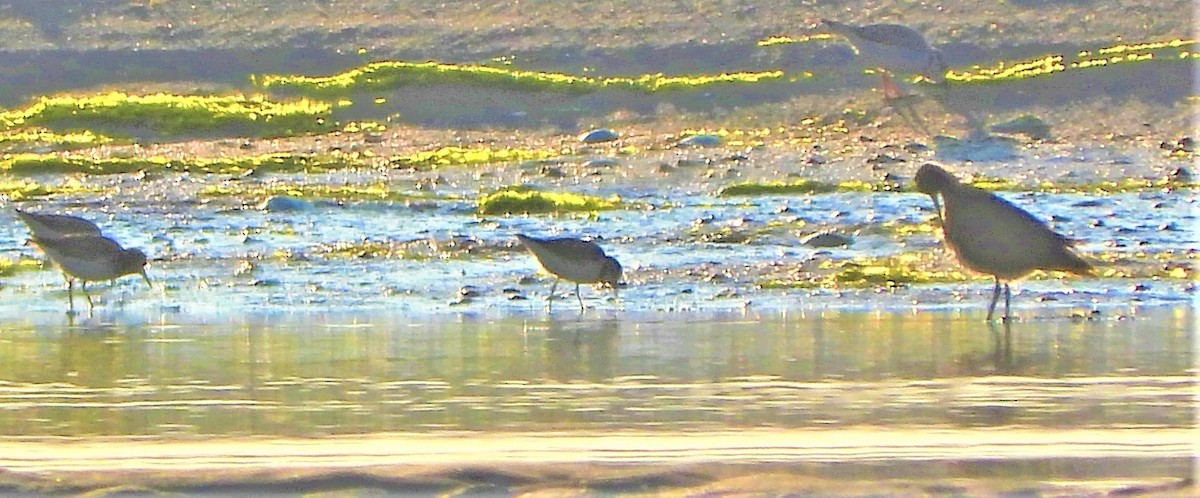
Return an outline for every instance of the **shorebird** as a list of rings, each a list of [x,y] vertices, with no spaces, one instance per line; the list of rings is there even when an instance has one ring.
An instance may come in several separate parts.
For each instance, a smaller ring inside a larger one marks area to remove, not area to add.
[[[894,99],[902,96],[902,92],[891,79],[888,73],[905,74],[916,74],[937,84],[943,84],[948,67],[943,60],[941,52],[932,48],[920,33],[906,26],[894,24],[874,24],[862,26],[856,26],[822,18],[821,23],[833,33],[845,37],[868,68],[877,70],[881,74],[883,92],[885,99]]]
[[[1036,270],[1063,271],[1085,276],[1091,275],[1092,265],[1070,250],[1071,241],[1053,231],[1031,214],[995,195],[973,186],[963,184],[942,168],[933,164],[924,164],[914,177],[917,190],[930,196],[940,219],[945,242],[965,267],[977,272],[991,275],[996,279],[992,299],[988,310],[987,321],[992,321],[1002,285],[1005,297],[1004,321],[1010,320],[1011,293],[1009,283]],[[939,194],[944,202],[944,208],[938,200]]]
[[[551,306],[559,279],[565,279],[576,284],[575,292],[582,312],[584,308],[579,288],[581,283],[601,283],[611,288],[617,298],[617,286],[623,272],[622,267],[616,259],[606,255],[601,247],[593,242],[572,238],[540,239],[519,234],[517,238],[538,260],[543,269],[556,277],[549,296],[549,301]]]
[[[58,239],[69,236],[82,235],[101,236],[101,229],[92,222],[79,217],[66,215],[30,213],[16,209],[15,211],[18,216],[29,228],[33,238],[48,239]]]
[[[145,271],[148,257],[139,249],[124,249],[112,239],[95,235],[78,235],[55,239],[34,238],[33,240],[64,273],[67,277],[68,285],[69,309],[73,311],[73,286],[75,278],[81,281],[81,288],[91,309],[94,305],[86,287],[88,281],[114,280],[126,275],[139,274],[144,278],[148,285],[153,286]]]

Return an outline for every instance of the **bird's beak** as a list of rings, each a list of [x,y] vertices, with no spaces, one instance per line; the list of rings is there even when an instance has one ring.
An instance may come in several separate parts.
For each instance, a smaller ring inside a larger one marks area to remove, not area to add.
[[[944,225],[944,220],[942,215],[942,211],[941,204],[937,195],[938,194],[930,194],[931,199],[932,199],[935,206],[935,211],[940,225]]]

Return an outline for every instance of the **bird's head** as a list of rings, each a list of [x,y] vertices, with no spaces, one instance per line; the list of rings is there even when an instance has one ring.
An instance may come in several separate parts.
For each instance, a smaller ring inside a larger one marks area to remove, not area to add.
[[[599,280],[602,283],[615,289],[617,288],[619,282],[623,275],[623,269],[619,262],[614,258],[607,256],[604,261]]]
[[[946,84],[945,74],[949,71],[949,67],[944,61],[942,52],[938,50],[932,50],[926,63],[926,68],[922,76],[927,79],[936,84]]]
[[[125,249],[120,256],[120,263],[123,274],[138,274],[142,276],[149,286],[153,287],[152,283],[146,273],[145,268],[148,262],[147,256],[141,250],[135,249]]]
[[[936,195],[953,186],[960,182],[944,169],[932,163],[927,163],[921,166],[914,177],[915,187],[917,191],[930,195]]]

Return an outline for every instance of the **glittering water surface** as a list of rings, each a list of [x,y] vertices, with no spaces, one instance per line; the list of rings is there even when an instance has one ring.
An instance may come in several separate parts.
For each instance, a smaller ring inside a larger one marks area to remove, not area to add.
[[[222,204],[185,208],[164,215],[162,206],[128,209],[101,224],[109,234],[158,258],[148,270],[159,286],[153,291],[131,278],[114,286],[92,285],[111,308],[120,308],[147,317],[220,313],[320,311],[331,307],[425,316],[485,313],[533,313],[543,310],[550,280],[521,281],[537,273],[537,263],[515,243],[514,233],[592,235],[622,263],[626,270],[621,302],[604,301],[609,294],[584,288],[590,307],[631,311],[734,310],[750,306],[768,310],[908,308],[986,303],[991,288],[987,281],[913,286],[881,294],[875,289],[761,289],[760,283],[781,280],[768,269],[796,267],[804,263],[941,251],[937,237],[929,231],[899,238],[883,226],[917,226],[933,218],[928,196],[903,193],[722,198],[666,188],[650,196],[623,189],[597,189],[597,195],[619,194],[642,207],[601,213],[597,219],[570,217],[479,217],[468,202],[431,202],[428,207],[388,203],[320,204],[301,212],[276,213],[228,208]],[[1194,193],[1186,190],[1093,196],[1078,194],[1002,194],[1076,241],[1081,253],[1145,259],[1151,263],[1190,268],[1198,247]],[[1074,308],[1079,313],[1128,303],[1186,305],[1195,289],[1190,278],[1151,279],[1101,278],[1023,282],[1014,287],[1033,296],[1018,295],[1014,304],[1032,316],[1054,307]],[[50,271],[13,275],[1,290],[0,315],[62,312],[64,297],[61,277]],[[37,258],[37,249],[19,244],[28,236],[10,212],[0,213],[0,253]],[[844,248],[813,248],[796,243],[801,235],[828,229],[851,235],[854,244]],[[458,299],[463,286],[471,286],[476,295],[468,300]],[[385,247],[382,254],[368,254],[354,247]]]
[[[111,477],[77,489],[135,482],[162,489],[180,489],[182,478],[209,492],[214,482],[246,481],[245,493],[274,492],[301,472],[313,473],[299,489],[382,488],[397,492],[471,490],[482,482],[510,492],[517,483],[556,482],[569,474],[586,492],[709,486],[727,476],[770,472],[779,489],[811,489],[811,479],[841,478],[868,486],[923,486],[974,494],[954,479],[974,479],[984,490],[1093,492],[1106,486],[1178,486],[1192,465],[1196,386],[1192,261],[1198,245],[1193,190],[1106,194],[1001,193],[1072,239],[1100,265],[1097,278],[1040,278],[1015,284],[1015,323],[987,325],[983,320],[992,283],[987,279],[899,286],[789,287],[787,282],[822,264],[919,254],[950,261],[933,230],[916,229],[933,218],[928,197],[909,193],[853,193],[725,198],[690,183],[649,185],[596,185],[573,190],[626,199],[634,207],[587,216],[477,216],[466,187],[447,188],[436,200],[408,203],[317,203],[299,212],[270,212],[224,200],[195,204],[185,188],[176,201],[114,205],[92,202],[42,206],[98,219],[107,234],[151,254],[154,289],[135,279],[91,285],[98,306],[68,316],[61,276],[53,270],[16,272],[0,286],[0,465],[22,476],[48,476],[20,489],[73,481],[55,477],[103,469]],[[619,302],[585,285],[586,312],[580,312],[566,284],[552,312],[544,304],[550,286],[512,234],[593,234],[627,269]],[[10,211],[0,211],[0,252],[10,259],[39,257]],[[827,229],[852,236],[850,247],[814,248],[796,243],[802,235]],[[578,465],[615,464],[596,475],[580,475]],[[1110,268],[1129,271],[1140,260],[1144,277],[1105,273]],[[346,478],[336,469],[375,469]],[[733,477],[731,491],[755,488]],[[840,483],[817,494],[848,492]]]
[[[674,431],[767,427],[792,429],[874,427],[961,429],[975,427],[1052,429],[1185,428],[1193,422],[1192,313],[1188,308],[1141,308],[1120,319],[1021,323],[1010,327],[982,325],[972,313],[936,312],[917,315],[843,312],[721,314],[681,317],[641,314],[576,318],[539,316],[424,322],[391,317],[298,315],[217,323],[170,324],[86,323],[69,326],[9,327],[0,338],[0,352],[11,360],[0,366],[0,428],[9,437],[169,435],[184,436],[276,435],[303,436],[381,432],[498,431],[594,431],[667,427]]]
[[[292,313],[147,323],[129,309],[56,324],[35,313],[33,323],[7,326],[0,339],[0,465],[22,476],[103,471],[93,485],[139,482],[152,487],[230,492],[234,481],[242,492],[288,492],[308,486],[383,488],[401,492],[471,489],[485,481],[497,491],[519,484],[576,482],[576,491],[614,490],[613,481],[644,490],[721,481],[732,490],[756,489],[740,479],[725,483],[723,476],[765,471],[776,488],[855,494],[847,483],[959,489],[961,478],[977,479],[978,492],[1019,489],[1046,491],[1055,479],[1067,479],[1069,493],[1121,485],[1164,483],[1175,491],[1194,453],[1194,311],[1188,307],[1144,306],[1125,309],[1118,318],[1025,320],[1008,326],[982,324],[976,311],[940,310],[918,313],[849,311],[541,314],[425,320],[386,315]],[[837,470],[807,466],[838,462]]]

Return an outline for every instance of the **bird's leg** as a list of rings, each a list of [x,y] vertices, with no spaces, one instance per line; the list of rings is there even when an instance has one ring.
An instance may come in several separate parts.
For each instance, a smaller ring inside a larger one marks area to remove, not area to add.
[[[68,287],[68,292],[69,308],[68,313],[74,312],[73,299],[73,279],[68,277],[67,279]],[[64,272],[64,276],[66,275]]]
[[[888,73],[881,71],[880,73],[882,82],[881,89],[886,102],[901,98],[903,94],[901,90],[892,80]]]
[[[552,285],[549,296],[547,297],[548,305],[547,304],[548,309],[552,311],[552,305],[555,295],[556,287],[559,280],[556,276],[556,279]]]
[[[1004,321],[1008,323],[1011,319],[1010,307],[1011,303],[1011,296],[1010,287],[1007,281],[1004,285],[1005,299],[1005,310]]]
[[[995,280],[995,285],[993,291],[993,295],[989,306],[988,313],[986,319],[990,323],[993,319],[994,310],[997,304],[1001,289],[1001,284],[997,276]]]
[[[580,284],[576,282],[576,294],[578,302],[579,302],[581,314],[585,309],[584,304],[583,304],[580,292]]]
[[[85,296],[89,306],[90,311],[94,306],[93,302],[86,288],[86,280],[81,280],[81,288]]]

